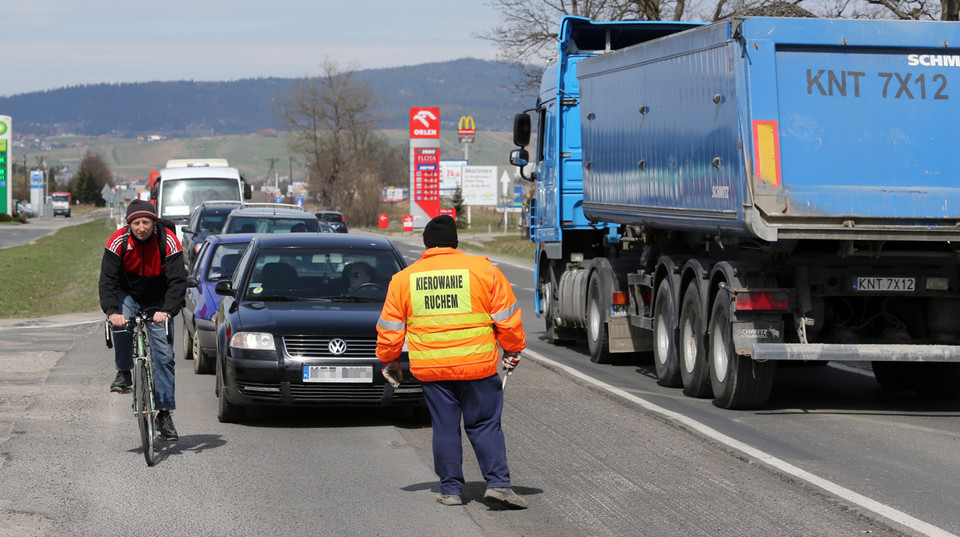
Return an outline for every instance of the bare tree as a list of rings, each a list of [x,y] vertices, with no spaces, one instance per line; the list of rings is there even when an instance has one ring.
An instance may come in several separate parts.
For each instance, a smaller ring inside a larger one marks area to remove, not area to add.
[[[479,33],[477,37],[494,43],[498,49],[497,59],[516,68],[521,76],[513,88],[521,93],[530,94],[537,90],[543,69],[556,56],[557,32],[561,18],[566,15],[581,16],[597,21],[642,20],[715,21],[748,11],[777,5],[798,7],[803,0],[680,0],[489,0],[489,4],[501,13],[500,24],[487,32]],[[931,19],[956,20],[960,11],[960,0],[822,0],[805,5],[813,16],[837,18],[870,18]]]
[[[377,131],[382,120],[377,111],[378,100],[365,82],[358,79],[353,70],[341,71],[337,62],[328,58],[321,63],[322,76],[315,78],[302,78],[295,81],[289,94],[279,98],[276,112],[294,136],[290,149],[306,158],[310,187],[324,208],[342,211],[355,222],[360,223],[372,215],[375,224],[376,211],[370,209],[371,204],[378,205],[380,189],[392,172],[383,162],[401,170],[406,169],[402,159],[396,160],[391,147]]]

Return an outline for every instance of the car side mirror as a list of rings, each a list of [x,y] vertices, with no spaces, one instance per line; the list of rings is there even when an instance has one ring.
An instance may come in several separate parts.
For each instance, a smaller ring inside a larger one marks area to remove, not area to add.
[[[186,279],[186,286],[189,288],[194,288],[198,287],[199,283],[196,277],[194,276],[188,276]]]
[[[193,234],[197,233],[191,228],[192,227],[186,226],[182,228],[182,232],[185,234],[188,233]]]
[[[233,297],[236,296],[236,291],[232,287],[232,281],[224,280],[222,281],[218,281],[215,286],[215,293],[222,296],[229,296]]]

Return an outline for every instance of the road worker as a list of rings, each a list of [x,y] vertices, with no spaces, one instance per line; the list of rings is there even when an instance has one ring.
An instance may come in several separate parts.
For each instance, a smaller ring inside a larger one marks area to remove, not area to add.
[[[422,384],[433,427],[433,449],[435,470],[440,480],[440,492],[435,499],[443,505],[461,505],[463,487],[461,421],[475,452],[487,487],[483,499],[513,509],[525,509],[528,503],[512,489],[501,422],[503,403],[502,384],[496,370],[501,362],[505,372],[511,372],[518,364],[525,342],[520,309],[510,285],[504,274],[485,257],[469,255],[459,251],[456,223],[450,215],[441,215],[428,222],[423,231],[424,252],[418,261],[392,277],[377,328],[378,334],[377,357],[385,364],[383,371],[387,379],[403,380],[399,359],[405,339],[409,350],[410,371]],[[498,345],[504,350],[502,360],[498,354]]]

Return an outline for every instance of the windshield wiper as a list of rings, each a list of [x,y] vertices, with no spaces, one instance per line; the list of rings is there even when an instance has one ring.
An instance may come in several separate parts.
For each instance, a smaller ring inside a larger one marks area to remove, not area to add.
[[[383,302],[385,298],[379,298],[363,297],[352,295],[347,295],[343,296],[335,297],[335,300],[346,302]]]
[[[299,301],[304,299],[285,295],[262,295],[264,296],[259,296],[252,299],[254,301],[264,302],[269,301]]]

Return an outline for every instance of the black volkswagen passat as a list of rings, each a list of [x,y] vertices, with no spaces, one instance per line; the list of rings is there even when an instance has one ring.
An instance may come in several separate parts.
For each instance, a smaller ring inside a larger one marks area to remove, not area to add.
[[[406,351],[401,354],[404,382],[396,389],[386,382],[375,354],[378,320],[391,276],[406,266],[401,254],[388,238],[351,234],[294,233],[256,236],[242,257],[231,280],[218,282],[215,291],[223,297],[216,314],[217,345],[216,378],[220,422],[242,421],[247,405],[404,405],[423,406],[422,387],[410,374]]]

